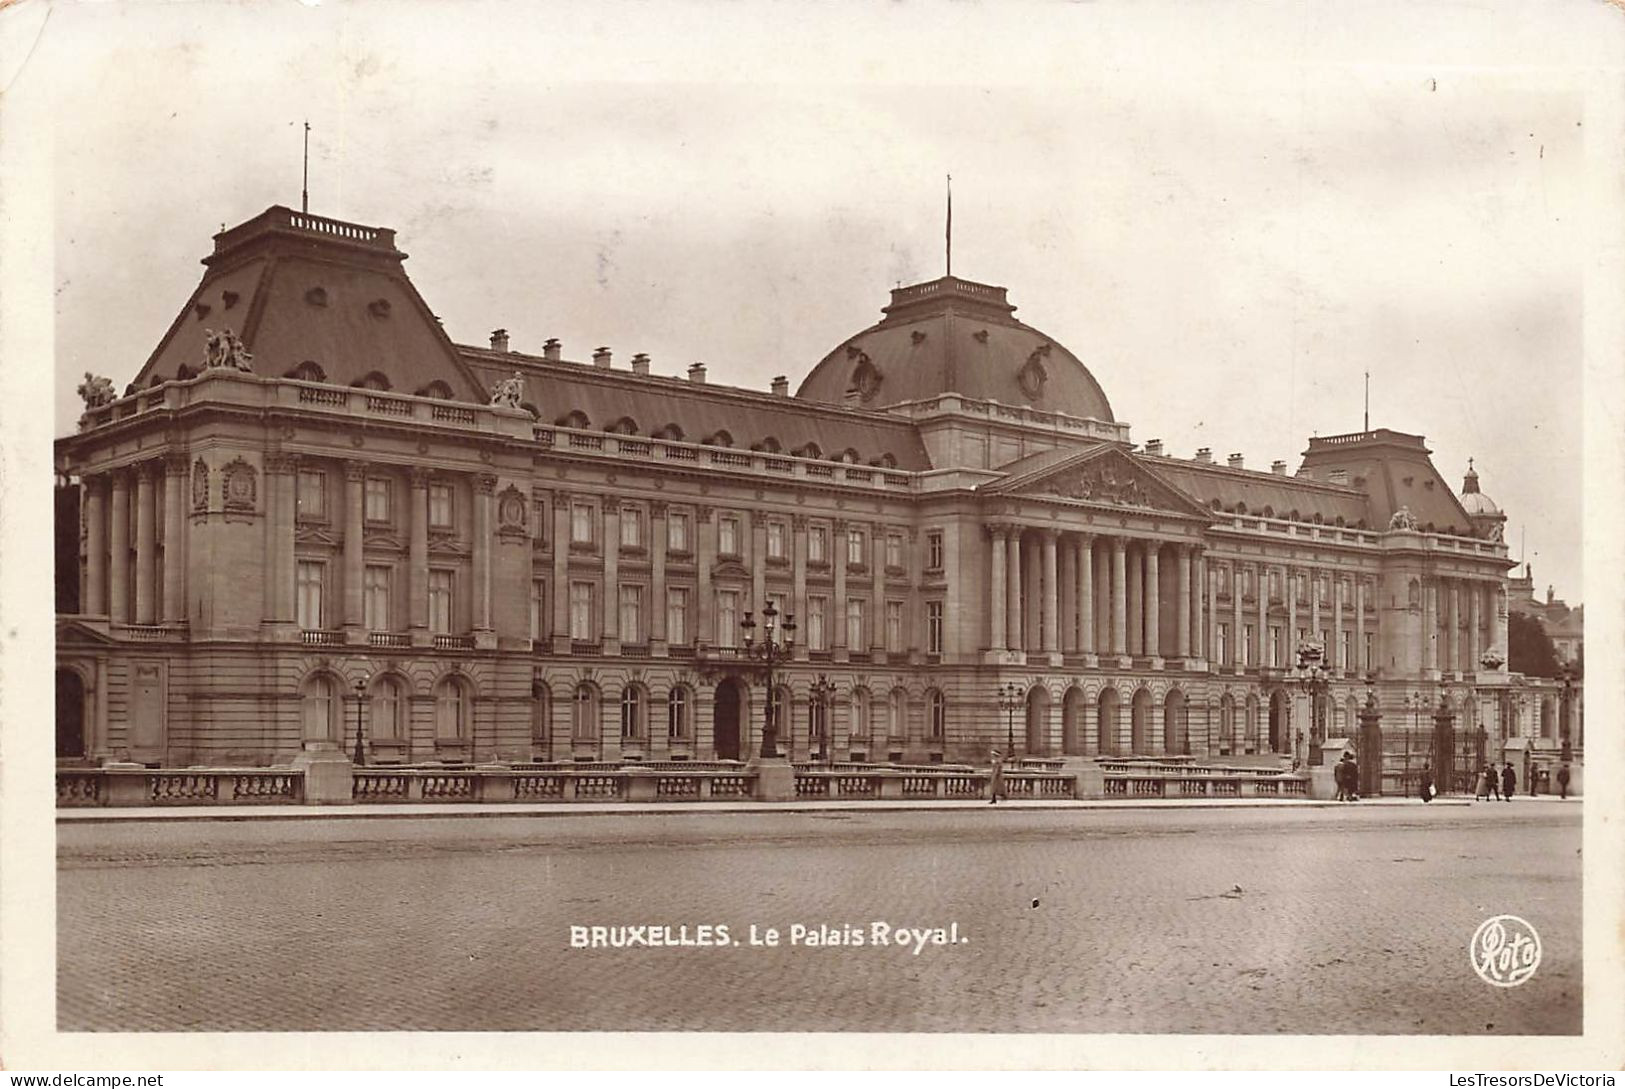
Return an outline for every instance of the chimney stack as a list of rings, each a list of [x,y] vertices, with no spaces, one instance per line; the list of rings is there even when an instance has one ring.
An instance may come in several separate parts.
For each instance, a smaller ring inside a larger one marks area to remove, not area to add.
[[[509,335],[507,329],[496,329],[490,333],[490,346],[491,350],[505,353],[509,351]]]
[[[1229,467],[1237,469],[1244,469],[1244,456],[1240,453],[1231,453],[1226,460]]]
[[[552,361],[559,361],[561,358],[561,342],[556,338],[550,338],[544,342],[543,351],[543,356],[545,360]]]
[[[647,353],[639,353],[634,355],[631,361],[631,369],[633,374],[647,376],[650,372],[650,358]]]
[[[1145,447],[1145,454],[1152,456],[1163,456],[1163,445],[1162,440],[1158,439],[1147,440]]]
[[[611,350],[607,347],[601,346],[595,350],[592,357],[593,365],[598,368],[607,369],[611,367]]]
[[[1207,447],[1202,447],[1197,450],[1195,456],[1195,462],[1206,464],[1211,464],[1213,460],[1211,448]]]
[[[774,396],[784,397],[788,397],[788,381],[786,376],[778,376],[772,379],[771,387],[771,391]]]
[[[1287,463],[1283,460],[1277,460],[1271,463],[1271,471],[1273,475],[1283,476],[1287,475]]]
[[[688,367],[688,378],[690,382],[701,384],[706,383],[706,365],[702,362],[695,362]]]

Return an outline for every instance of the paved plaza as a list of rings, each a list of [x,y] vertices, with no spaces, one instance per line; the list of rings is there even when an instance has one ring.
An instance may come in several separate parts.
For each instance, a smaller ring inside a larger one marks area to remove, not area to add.
[[[72,1030],[593,1030],[1563,1034],[1581,1031],[1581,807],[1521,799],[1510,804],[1101,810],[1002,809],[581,815],[539,818],[63,823],[59,828],[59,1029]],[[1538,929],[1544,956],[1532,980],[1509,990],[1484,984],[1468,962],[1468,940],[1486,917],[1518,914]],[[728,941],[724,944],[572,948],[572,927],[646,927],[639,939]],[[874,923],[928,932],[904,945],[873,945]],[[866,944],[789,944],[793,925]],[[780,931],[780,946],[751,945],[751,926]]]

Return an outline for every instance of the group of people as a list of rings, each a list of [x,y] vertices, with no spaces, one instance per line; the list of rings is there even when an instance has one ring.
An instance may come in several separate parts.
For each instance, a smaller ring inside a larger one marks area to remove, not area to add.
[[[1510,801],[1517,785],[1517,777],[1512,764],[1508,761],[1500,771],[1492,764],[1483,766],[1475,778],[1476,785],[1475,798],[1481,800],[1492,799]]]
[[[1351,752],[1345,751],[1342,758],[1333,770],[1334,783],[1337,789],[1335,801],[1359,801],[1359,769],[1357,761]]]

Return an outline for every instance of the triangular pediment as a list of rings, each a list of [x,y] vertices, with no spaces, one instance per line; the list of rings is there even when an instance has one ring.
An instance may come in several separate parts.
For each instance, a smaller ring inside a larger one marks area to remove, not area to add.
[[[1212,511],[1117,446],[1106,445],[1054,459],[1022,471],[1019,463],[1011,474],[980,489],[986,495],[1057,500],[1121,510],[1136,510],[1212,521]]]
[[[114,645],[116,641],[108,633],[82,621],[59,617],[56,621],[56,643],[58,647],[91,645],[98,646]]]

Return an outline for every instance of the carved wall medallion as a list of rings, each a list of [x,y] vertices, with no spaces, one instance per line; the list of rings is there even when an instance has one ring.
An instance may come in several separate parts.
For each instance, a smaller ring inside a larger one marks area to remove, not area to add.
[[[849,345],[847,349],[848,358],[855,362],[850,381],[853,389],[857,390],[862,401],[869,402],[879,393],[883,380],[883,375],[863,350],[855,345]]]
[[[526,505],[525,498],[518,488],[511,484],[500,493],[497,503],[497,511],[499,527],[498,534],[505,537],[523,537],[528,535],[526,524]]]
[[[1017,381],[1024,395],[1031,400],[1041,399],[1047,378],[1047,372],[1042,361],[1051,353],[1051,346],[1046,343],[1041,345],[1032,352],[1017,374]]]
[[[225,509],[230,510],[251,511],[255,509],[257,498],[257,471],[245,460],[239,456],[223,468],[223,497]]]
[[[203,511],[207,509],[209,496],[209,481],[210,473],[207,464],[199,457],[193,465],[192,476],[192,505],[194,511]]]

